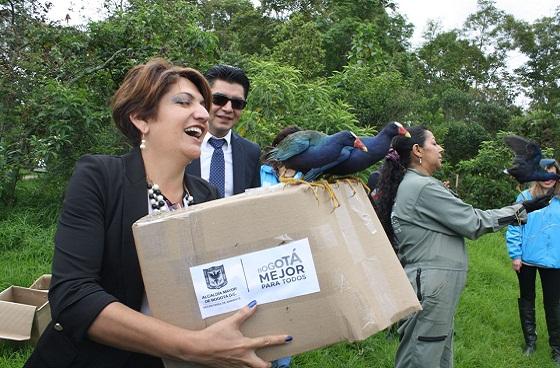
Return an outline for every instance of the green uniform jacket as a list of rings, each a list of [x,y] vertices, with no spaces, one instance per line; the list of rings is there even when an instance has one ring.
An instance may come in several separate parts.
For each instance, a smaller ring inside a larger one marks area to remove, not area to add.
[[[392,214],[392,224],[399,246],[399,256],[403,266],[412,265],[416,267],[456,270],[467,270],[468,260],[465,247],[464,237],[474,239],[486,233],[495,231],[513,222],[526,222],[527,215],[521,204],[516,204],[499,209],[485,211],[474,208],[457,197],[438,180],[430,176],[426,176],[415,170],[409,168],[399,186]]]

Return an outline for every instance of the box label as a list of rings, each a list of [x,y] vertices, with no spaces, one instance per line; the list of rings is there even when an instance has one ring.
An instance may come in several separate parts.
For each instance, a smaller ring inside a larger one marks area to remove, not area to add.
[[[225,259],[219,261],[191,267],[190,270],[197,299],[201,313],[203,319],[236,310],[254,300],[261,304],[273,302],[320,291],[317,275],[308,239],[306,238],[272,248]]]

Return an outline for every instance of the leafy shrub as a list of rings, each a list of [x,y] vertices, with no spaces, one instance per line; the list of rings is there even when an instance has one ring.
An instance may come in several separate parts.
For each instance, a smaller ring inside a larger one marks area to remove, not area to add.
[[[476,123],[469,123],[457,122],[450,125],[443,139],[443,143],[445,150],[445,159],[454,165],[461,161],[470,159],[477,155],[481,142],[487,140],[491,137],[486,130],[480,125]]]
[[[368,127],[358,126],[356,118],[348,104],[335,98],[335,90],[322,79],[306,81],[299,70],[273,61],[253,60],[248,65],[248,74],[251,78],[252,87],[248,100],[248,104],[237,127],[238,132],[263,146],[267,146],[281,129],[289,125],[296,125],[303,129],[318,130],[328,134],[342,130],[350,130],[359,135],[373,134],[374,130]]]
[[[460,177],[459,185],[456,189],[464,201],[478,208],[484,209],[497,208],[513,203],[520,188],[516,187],[516,182],[509,176],[502,172],[504,169],[510,167],[512,162],[512,153],[503,141],[504,133],[500,133],[496,139],[482,142],[479,152],[474,158],[460,162],[457,166]]]
[[[366,126],[371,125],[380,128],[390,121],[403,121],[410,112],[415,110],[417,106],[416,100],[418,96],[411,90],[409,85],[398,71],[389,71],[378,73],[373,65],[366,64],[350,64],[341,72],[336,72],[329,81],[335,92],[339,97],[351,105],[361,125]]]

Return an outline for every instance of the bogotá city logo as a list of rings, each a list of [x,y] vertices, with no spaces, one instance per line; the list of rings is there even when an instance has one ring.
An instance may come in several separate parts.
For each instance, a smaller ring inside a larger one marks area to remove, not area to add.
[[[219,289],[227,285],[227,278],[225,272],[224,265],[217,266],[211,267],[207,269],[203,269],[206,282],[208,289]]]

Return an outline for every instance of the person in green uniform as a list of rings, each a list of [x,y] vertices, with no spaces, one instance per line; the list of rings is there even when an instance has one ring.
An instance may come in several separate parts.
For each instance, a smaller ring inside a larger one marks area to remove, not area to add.
[[[422,306],[422,310],[412,315],[399,326],[400,343],[396,355],[395,368],[420,368],[453,367],[453,319],[460,295],[465,285],[468,262],[464,237],[474,239],[486,233],[496,231],[507,225],[524,223],[529,212],[542,208],[549,203],[551,196],[543,196],[499,209],[487,210],[476,209],[464,202],[432,175],[441,168],[443,149],[429,130],[421,127],[409,129],[411,137],[398,136],[393,139],[392,146],[386,157],[379,181],[377,208],[380,219],[389,238],[395,247],[399,258]]]

